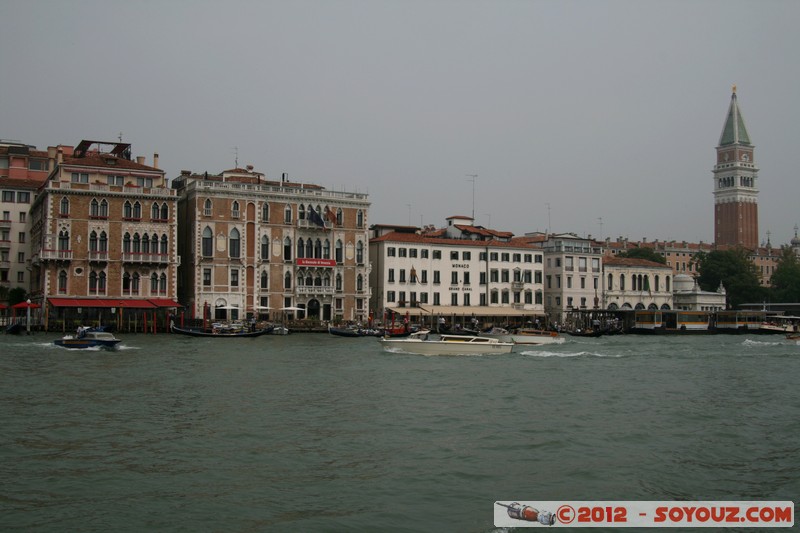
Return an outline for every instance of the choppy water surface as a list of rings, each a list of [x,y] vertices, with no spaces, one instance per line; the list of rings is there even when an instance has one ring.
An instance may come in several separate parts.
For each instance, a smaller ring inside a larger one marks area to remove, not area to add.
[[[575,339],[554,347],[519,347],[509,356],[428,357],[383,352],[375,339],[348,339],[316,334],[229,340],[129,334],[118,352],[69,350],[51,346],[52,334],[0,338],[0,520],[3,530],[46,531],[491,531],[495,500],[797,500],[800,492],[800,349],[777,336],[619,337]]]

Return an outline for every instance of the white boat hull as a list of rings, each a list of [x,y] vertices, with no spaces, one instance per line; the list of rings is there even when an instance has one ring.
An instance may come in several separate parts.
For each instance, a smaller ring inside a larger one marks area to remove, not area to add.
[[[451,336],[443,335],[440,339],[428,340],[419,337],[399,338],[381,338],[380,342],[386,350],[394,350],[423,355],[471,355],[504,354],[511,353],[514,343],[502,342],[497,339],[483,337]]]

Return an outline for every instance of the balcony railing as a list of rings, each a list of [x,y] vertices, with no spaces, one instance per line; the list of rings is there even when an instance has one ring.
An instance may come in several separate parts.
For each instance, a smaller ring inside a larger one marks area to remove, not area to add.
[[[108,251],[89,251],[89,261],[102,262],[108,262]]]
[[[130,252],[123,252],[123,262],[142,263],[169,263],[169,254],[152,253]]]
[[[511,286],[512,290],[522,290],[524,286],[524,283],[521,281],[515,281],[511,283]]]
[[[63,260],[65,261],[72,260],[73,256],[73,250],[58,250],[42,249],[39,255],[41,260]]]

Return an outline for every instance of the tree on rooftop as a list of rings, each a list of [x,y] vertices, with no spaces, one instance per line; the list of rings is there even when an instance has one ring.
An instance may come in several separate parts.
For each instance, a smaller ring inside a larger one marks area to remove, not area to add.
[[[735,308],[744,303],[751,303],[762,302],[766,296],[766,289],[760,286],[757,268],[749,258],[749,253],[744,247],[728,250],[716,250],[709,252],[698,252],[693,261],[696,265],[699,272],[698,283],[701,289],[705,291],[716,291],[721,283],[726,290],[729,306]]]
[[[800,302],[800,261],[792,249],[788,247],[784,247],[781,256],[771,277],[771,286],[773,293],[773,301],[784,302]]]
[[[648,260],[664,264],[666,264],[666,258],[651,248],[637,247],[618,254],[617,257],[626,258],[635,258]]]

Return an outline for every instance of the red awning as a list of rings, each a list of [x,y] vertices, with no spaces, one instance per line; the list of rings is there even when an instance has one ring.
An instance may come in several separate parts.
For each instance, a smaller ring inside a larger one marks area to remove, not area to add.
[[[149,309],[159,307],[145,299],[104,299],[82,298],[49,298],[47,301],[55,307],[75,307],[98,308],[138,308]]]
[[[0,310],[5,309],[7,309],[7,306],[5,304],[1,304],[0,302]]]
[[[148,301],[157,307],[162,308],[172,308],[183,307],[182,305],[175,301],[171,299],[149,299]]]
[[[29,308],[33,309],[38,308],[41,306],[39,304],[31,303],[29,304],[28,302],[24,301],[16,304],[12,306],[12,309],[24,309]]]

